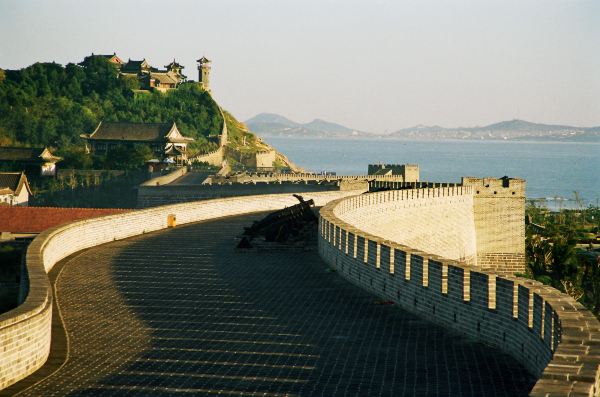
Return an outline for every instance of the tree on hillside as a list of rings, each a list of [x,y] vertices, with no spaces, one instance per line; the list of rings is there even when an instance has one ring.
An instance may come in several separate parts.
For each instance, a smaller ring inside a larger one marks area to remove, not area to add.
[[[151,149],[145,145],[139,144],[132,147],[121,145],[114,148],[106,154],[105,165],[105,169],[115,169],[130,170],[137,169],[143,166],[146,161],[150,160],[153,156]]]
[[[218,106],[209,94],[193,83],[182,84],[179,88],[166,93],[150,92],[136,94],[133,90],[140,88],[137,79],[119,77],[115,66],[100,56],[90,58],[84,67],[70,63],[64,67],[55,63],[37,63],[21,70],[6,71],[4,80],[0,86],[0,130],[4,142],[20,145],[52,146],[60,149],[70,146],[83,146],[79,134],[92,132],[101,120],[144,122],[176,122],[182,133],[196,139],[189,149],[201,151],[211,147],[207,139],[208,135],[220,133],[223,121]]]
[[[84,147],[74,146],[67,146],[56,152],[58,156],[62,157],[62,161],[60,163],[61,168],[72,169],[89,169],[93,168],[93,160],[91,155],[86,152]]]

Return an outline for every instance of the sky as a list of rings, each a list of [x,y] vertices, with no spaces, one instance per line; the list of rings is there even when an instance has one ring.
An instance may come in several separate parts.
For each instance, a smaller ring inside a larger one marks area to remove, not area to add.
[[[362,131],[387,132],[419,124],[453,127],[479,125],[515,118],[538,122],[588,126],[600,125],[600,0],[301,0],[182,0],[178,1],[76,0],[0,0],[0,69],[18,69],[39,61],[78,62],[91,53],[116,53],[124,60],[146,58],[152,65],[162,67],[175,58],[186,67],[187,77],[198,80],[195,60],[204,55],[212,60],[211,87],[215,99],[242,121],[262,112],[278,113],[298,122],[306,122],[316,118],[337,122]]]

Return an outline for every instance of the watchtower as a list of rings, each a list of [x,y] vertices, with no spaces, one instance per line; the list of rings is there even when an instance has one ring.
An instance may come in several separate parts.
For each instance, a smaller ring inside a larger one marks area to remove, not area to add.
[[[419,182],[419,168],[418,164],[368,164],[368,175],[377,175],[381,176],[390,175],[400,176],[404,177],[404,182]]]
[[[198,60],[197,59],[199,75],[198,81],[202,88],[203,88],[207,91],[210,91],[209,78],[211,67],[211,61],[204,56]]]
[[[477,245],[477,264],[484,270],[507,274],[520,273],[525,272],[525,195],[526,181],[522,179],[504,177],[499,179],[493,178],[484,178],[462,177],[462,186],[471,186],[473,191],[473,208]]]

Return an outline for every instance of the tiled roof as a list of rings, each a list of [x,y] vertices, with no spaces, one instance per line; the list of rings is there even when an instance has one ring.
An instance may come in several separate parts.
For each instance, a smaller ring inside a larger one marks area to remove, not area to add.
[[[115,54],[117,53],[109,54],[96,54],[92,53],[91,55],[84,57],[84,59],[82,62],[78,63],[78,65],[83,66],[87,66],[87,65],[93,57],[101,57],[118,64],[122,64],[124,62]]]
[[[0,172],[0,194],[10,194],[19,195],[24,186],[28,190],[29,194],[32,194],[27,178],[24,172]]]
[[[178,80],[168,72],[159,73],[153,72],[151,72],[151,78],[153,78],[158,81],[162,84],[177,84]]]
[[[173,123],[141,123],[119,122],[101,122],[96,131],[88,137],[93,140],[112,140],[135,141],[164,141],[166,136],[173,127]]]
[[[25,233],[39,233],[49,228],[62,224],[78,220],[119,213],[127,212],[132,210],[122,209],[72,208],[43,207],[0,206],[0,232]]]
[[[210,63],[211,61],[205,57],[203,55],[203,57],[197,60],[197,62],[201,63],[202,64],[206,63]]]
[[[135,60],[128,60],[128,62],[123,65],[121,69],[124,72],[140,72],[143,68],[150,67],[150,66],[146,61],[145,59],[139,61]]]
[[[44,155],[45,148],[41,147],[28,148],[24,147],[4,147],[0,146],[0,161],[36,161],[53,160],[57,161],[61,158],[52,155],[48,150]]]
[[[14,192],[18,188],[22,173],[18,172],[0,172],[0,190],[9,189]]]
[[[168,69],[174,67],[183,69],[185,67],[175,61],[175,58],[172,62],[167,65],[164,67]]]

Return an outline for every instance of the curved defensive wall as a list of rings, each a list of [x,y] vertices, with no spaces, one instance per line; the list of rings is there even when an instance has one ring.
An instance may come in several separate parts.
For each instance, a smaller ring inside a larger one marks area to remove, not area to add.
[[[322,257],[348,280],[387,300],[393,301],[405,309],[441,325],[458,331],[512,355],[539,379],[532,391],[532,396],[595,396],[599,394],[600,322],[578,302],[557,290],[536,281],[484,271],[467,263],[473,251],[469,228],[475,233],[472,216],[466,216],[464,222],[458,214],[463,214],[471,196],[478,194],[470,185],[407,191],[386,191],[345,198],[329,203],[320,212],[319,250]],[[454,208],[457,214],[448,214]]]
[[[52,308],[52,290],[47,274],[57,262],[76,252],[105,243],[167,228],[169,216],[174,214],[177,224],[182,224],[256,212],[271,211],[297,204],[297,200],[289,194],[252,196],[193,202],[159,207],[75,222],[47,230],[36,237],[27,250],[25,266],[23,302],[16,308],[0,315],[0,390],[24,378],[39,369],[46,361],[50,352]],[[334,192],[310,193],[304,195],[306,199],[314,199],[316,205],[321,206],[332,200],[360,193],[360,191],[338,191]]]

